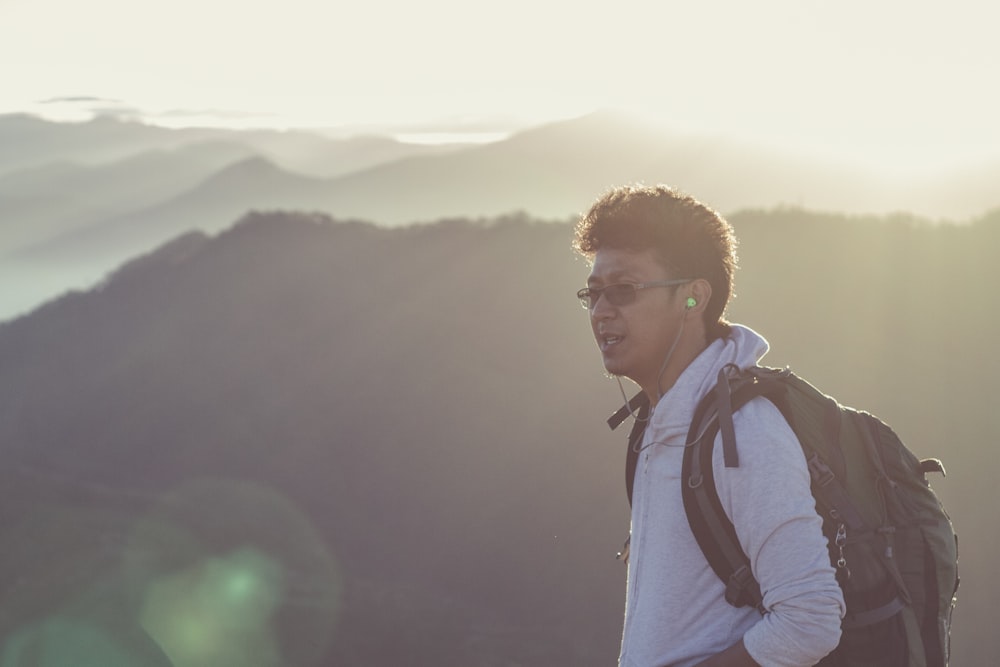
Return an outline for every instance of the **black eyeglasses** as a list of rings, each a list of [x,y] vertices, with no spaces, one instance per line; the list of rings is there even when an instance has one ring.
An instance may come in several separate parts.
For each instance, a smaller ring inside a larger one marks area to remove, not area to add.
[[[666,287],[684,284],[694,280],[685,278],[637,283],[618,283],[607,285],[603,287],[587,287],[578,291],[576,295],[585,309],[593,309],[602,294],[612,306],[623,306],[634,302],[638,290],[654,287]]]

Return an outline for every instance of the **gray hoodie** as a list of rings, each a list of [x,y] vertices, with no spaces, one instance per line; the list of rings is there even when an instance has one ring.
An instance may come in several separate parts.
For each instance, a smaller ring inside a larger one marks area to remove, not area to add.
[[[689,667],[743,639],[749,654],[764,667],[797,667],[815,664],[838,644],[845,606],[827,551],[827,544],[809,487],[810,480],[802,451],[791,429],[774,406],[765,399],[754,399],[733,416],[740,461],[739,468],[724,468],[719,440],[714,449],[714,472],[720,500],[731,520],[763,593],[767,613],[762,616],[755,608],[735,608],[724,601],[724,586],[708,564],[692,534],[682,505],[681,474],[683,447],[696,404],[714,386],[719,369],[730,362],[742,367],[752,366],[768,351],[767,341],[748,328],[734,324],[730,337],[716,340],[691,363],[653,409],[643,440],[634,483],[625,621],[620,662],[621,667]]]

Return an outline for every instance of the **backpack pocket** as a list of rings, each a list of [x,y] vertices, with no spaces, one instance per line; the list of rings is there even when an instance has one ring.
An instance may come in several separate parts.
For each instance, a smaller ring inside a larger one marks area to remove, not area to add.
[[[845,592],[850,613],[843,621],[841,642],[834,654],[840,661],[829,663],[849,667],[870,667],[909,664],[910,650],[905,619],[906,605],[899,599],[892,581],[873,590]]]

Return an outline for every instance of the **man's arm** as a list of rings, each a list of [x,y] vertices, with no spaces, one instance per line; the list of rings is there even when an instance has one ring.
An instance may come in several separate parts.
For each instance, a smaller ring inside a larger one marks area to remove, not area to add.
[[[740,468],[725,468],[718,443],[713,459],[720,499],[730,517],[764,595],[764,605],[768,611],[742,638],[743,649],[763,664],[786,667],[798,667],[815,664],[838,645],[844,608],[842,592],[835,578],[821,524],[810,489],[810,478],[801,447],[787,423],[775,407],[766,399],[755,399],[734,415],[734,424],[741,453]]]
[[[727,649],[697,664],[696,667],[761,667],[748,653],[742,640]]]

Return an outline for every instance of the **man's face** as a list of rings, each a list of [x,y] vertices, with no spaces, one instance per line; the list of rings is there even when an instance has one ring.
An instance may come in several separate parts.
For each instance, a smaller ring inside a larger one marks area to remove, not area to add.
[[[631,378],[645,391],[657,393],[658,374],[675,339],[683,316],[682,298],[677,288],[665,287],[652,287],[636,291],[634,302],[616,306],[602,293],[590,311],[591,325],[607,371],[612,374]],[[590,288],[600,288],[619,283],[641,283],[666,280],[678,277],[668,275],[666,267],[657,260],[652,250],[637,251],[603,247],[596,253],[588,282]]]

